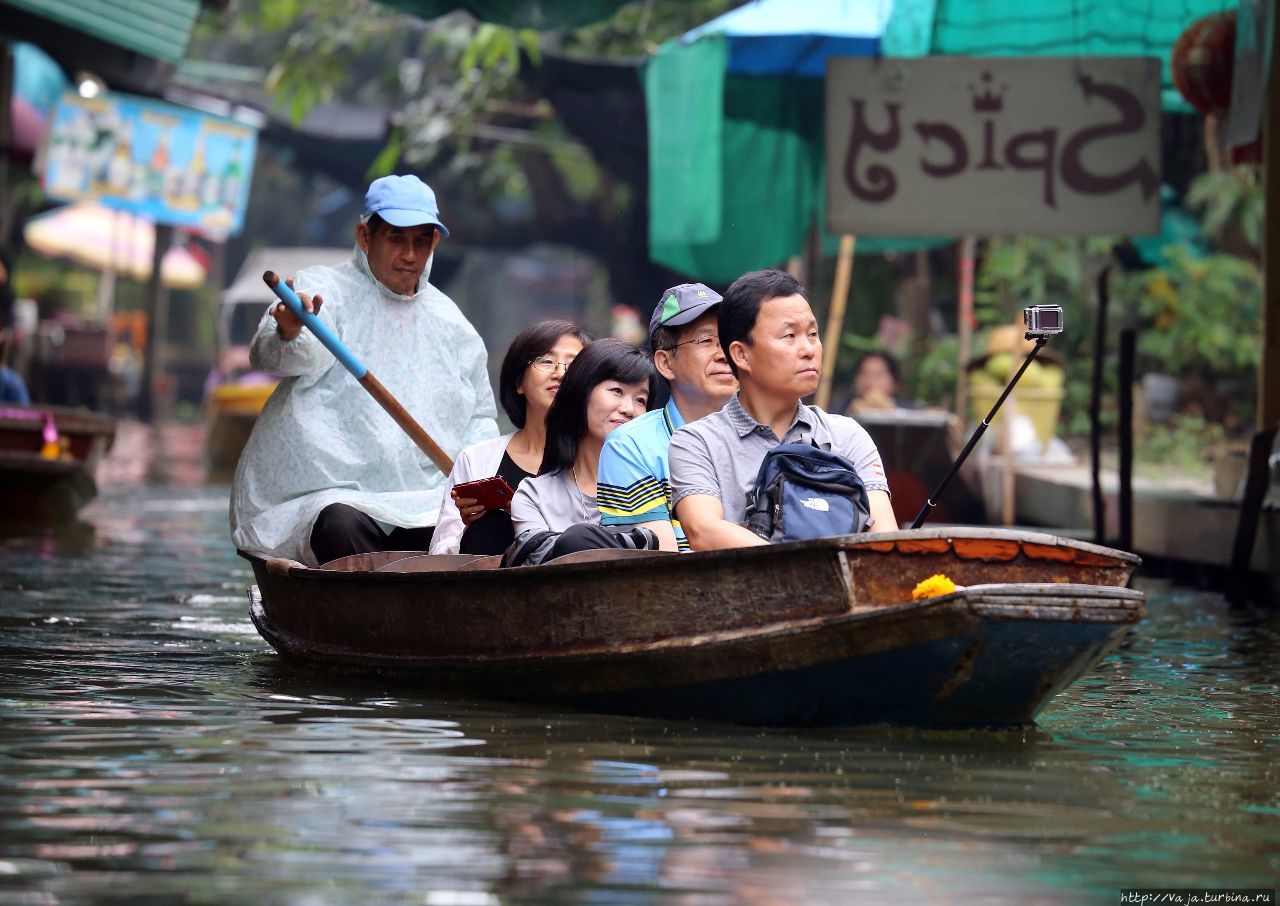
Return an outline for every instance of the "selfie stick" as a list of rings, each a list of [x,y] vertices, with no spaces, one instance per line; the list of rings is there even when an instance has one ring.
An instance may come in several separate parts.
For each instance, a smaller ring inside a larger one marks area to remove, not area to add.
[[[1001,394],[990,411],[975,431],[949,471],[918,513],[910,528],[916,529],[921,527],[949,482],[958,471],[969,455],[1024,372],[1043,346],[1047,343],[1047,337],[1036,337],[1036,345],[1027,356],[1022,365]],[[1025,339],[1032,339],[1029,333]]]
[[[285,304],[356,379],[409,436],[441,472],[447,475],[451,472],[453,464],[451,459],[435,442],[411,415],[324,323],[311,313],[307,312],[296,293],[272,271],[266,271],[262,278],[280,300]]]

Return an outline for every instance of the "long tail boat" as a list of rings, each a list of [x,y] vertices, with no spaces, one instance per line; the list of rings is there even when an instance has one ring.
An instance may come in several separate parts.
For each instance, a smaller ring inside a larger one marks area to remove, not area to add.
[[[95,473],[99,462],[115,438],[115,420],[107,415],[58,407],[0,405],[0,528],[7,529],[50,526],[71,522],[83,506],[96,495]]]
[[[1103,658],[1144,614],[1144,594],[1124,587],[1140,560],[1131,554],[1052,535],[1006,529],[934,528],[690,554],[587,552],[533,568],[499,569],[494,558],[396,553],[358,555],[318,567],[249,555],[258,585],[250,589],[250,614],[261,635],[287,659],[329,669],[389,672],[437,694],[552,703],[606,713],[722,721],[762,726],[829,727],[879,722],[927,725],[1021,725],[1031,723],[1052,697]],[[956,591],[913,601],[916,584],[938,573],[955,582]]]

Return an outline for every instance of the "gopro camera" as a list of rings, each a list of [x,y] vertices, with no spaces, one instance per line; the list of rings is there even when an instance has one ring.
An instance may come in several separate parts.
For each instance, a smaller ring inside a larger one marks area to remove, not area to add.
[[[1064,331],[1063,308],[1058,305],[1038,305],[1024,308],[1023,315],[1026,328],[1025,339],[1043,338],[1058,334]]]

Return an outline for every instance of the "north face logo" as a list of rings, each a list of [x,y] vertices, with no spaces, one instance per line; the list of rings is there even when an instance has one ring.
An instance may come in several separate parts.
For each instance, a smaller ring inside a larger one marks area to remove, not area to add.
[[[811,498],[801,499],[801,504],[807,508],[821,512],[829,512],[829,503],[825,498],[817,497]]]

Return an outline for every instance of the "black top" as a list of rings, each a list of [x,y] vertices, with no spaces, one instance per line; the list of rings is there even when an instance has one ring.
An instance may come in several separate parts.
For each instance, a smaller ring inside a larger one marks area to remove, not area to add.
[[[460,541],[460,553],[483,555],[502,554],[514,539],[514,529],[509,513],[503,510],[489,510],[465,529]],[[523,479],[535,477],[515,463],[508,452],[504,453],[497,472],[515,492]]]

